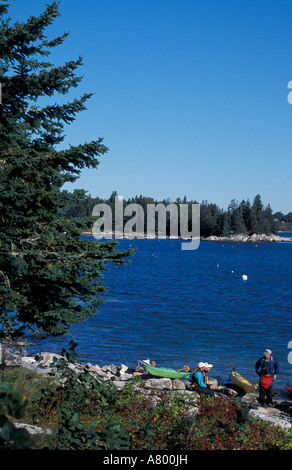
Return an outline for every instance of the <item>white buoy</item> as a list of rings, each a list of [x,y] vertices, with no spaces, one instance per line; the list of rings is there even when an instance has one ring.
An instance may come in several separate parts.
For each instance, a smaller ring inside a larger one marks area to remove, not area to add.
[[[247,280],[248,278],[248,276],[247,275],[243,275],[242,278],[243,280]]]

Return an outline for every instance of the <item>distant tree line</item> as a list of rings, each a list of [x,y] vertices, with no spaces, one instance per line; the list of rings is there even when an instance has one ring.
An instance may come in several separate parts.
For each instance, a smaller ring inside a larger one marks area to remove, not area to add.
[[[292,223],[292,212],[289,212],[289,213],[285,215],[281,212],[279,211],[274,214],[275,220],[276,218],[279,222],[288,223]]]
[[[290,212],[287,214],[286,215],[281,212],[277,212],[274,214],[276,221],[277,219],[277,226],[279,226],[279,231],[282,232],[292,232],[292,212]]]
[[[255,234],[277,234],[280,221],[291,218],[292,214],[290,213],[285,216],[281,213],[273,214],[270,205],[264,206],[260,195],[256,195],[252,203],[248,200],[239,202],[233,199],[226,210],[219,208],[217,204],[206,201],[202,201],[200,205],[200,230],[201,236],[205,237],[213,235],[222,236],[241,233],[250,235]],[[88,196],[84,190],[76,190],[74,194],[76,198],[76,203],[67,208],[65,216],[67,219],[76,218],[87,218],[90,222],[93,208],[96,204],[105,203],[111,207],[114,221],[115,207],[115,198],[118,194],[114,190],[108,199]],[[189,229],[191,232],[191,205],[199,202],[192,200],[187,200],[186,195],[183,199],[179,198],[171,202],[169,198],[158,201],[150,197],[136,195],[136,196],[123,201],[124,206],[133,203],[143,206],[145,217],[144,227],[146,232],[147,205],[162,203],[166,208],[170,203],[178,205],[185,204],[189,204]],[[169,235],[169,216],[166,220],[167,223],[166,234]]]

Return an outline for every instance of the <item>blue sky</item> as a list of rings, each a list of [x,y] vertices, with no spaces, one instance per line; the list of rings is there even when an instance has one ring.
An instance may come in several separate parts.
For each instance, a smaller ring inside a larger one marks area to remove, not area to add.
[[[50,36],[57,36],[70,30],[70,37],[50,55],[55,65],[83,56],[85,65],[79,70],[84,76],[82,83],[71,96],[78,97],[84,92],[96,93],[87,104],[87,110],[80,114],[74,124],[66,129],[66,144],[77,144],[103,137],[109,151],[101,160],[98,170],[85,170],[74,185],[68,185],[66,189],[85,188],[92,196],[109,197],[113,189],[126,198],[140,194],[158,199],[184,197],[198,201],[207,200],[225,209],[232,200],[252,199],[259,193],[264,204],[270,204],[273,211],[292,212],[291,184],[292,164],[292,106],[288,101],[288,84],[292,77],[292,0],[245,0],[240,2],[227,0],[84,0],[61,0],[61,15],[47,31]],[[10,10],[13,20],[24,20],[27,16],[40,14],[49,0],[16,0]]]

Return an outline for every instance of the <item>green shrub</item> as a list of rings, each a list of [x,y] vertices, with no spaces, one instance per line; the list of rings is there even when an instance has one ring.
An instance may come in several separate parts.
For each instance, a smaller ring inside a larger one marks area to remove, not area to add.
[[[27,397],[13,391],[10,385],[1,382],[0,387],[0,448],[7,448],[24,449],[29,447],[32,445],[32,441],[28,432],[24,429],[20,429],[16,428],[10,417],[18,419],[23,417],[27,403]]]

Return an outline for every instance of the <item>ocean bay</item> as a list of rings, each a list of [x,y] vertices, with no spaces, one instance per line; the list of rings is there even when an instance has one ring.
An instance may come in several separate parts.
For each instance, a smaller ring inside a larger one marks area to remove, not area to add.
[[[109,289],[102,306],[94,317],[73,327],[70,334],[57,338],[48,338],[44,340],[33,340],[34,346],[30,348],[32,353],[43,351],[60,352],[62,348],[67,349],[70,338],[78,344],[77,351],[81,361],[102,365],[113,363],[134,366],[137,360],[146,359],[154,360],[158,366],[180,368],[186,364],[193,368],[199,361],[207,361],[213,364],[212,375],[226,381],[230,376],[229,362],[233,364],[236,370],[251,380],[257,380],[253,365],[267,347],[272,349],[280,363],[280,373],[274,389],[282,389],[288,381],[292,382],[292,364],[288,363],[288,344],[292,339],[292,290],[291,243],[237,243],[201,242],[197,250],[186,251],[181,249],[181,241],[177,240],[119,240],[119,249],[138,248],[130,263],[124,266],[114,267],[105,273],[104,280]],[[247,275],[248,279],[244,281],[242,275]]]

